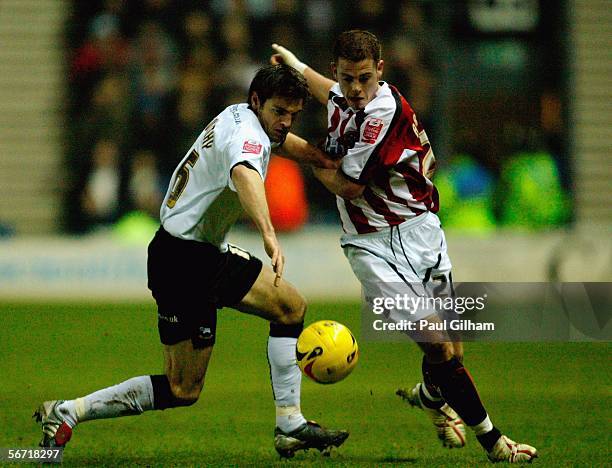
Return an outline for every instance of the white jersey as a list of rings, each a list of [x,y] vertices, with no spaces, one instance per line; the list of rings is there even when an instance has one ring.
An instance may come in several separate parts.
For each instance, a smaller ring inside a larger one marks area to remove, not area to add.
[[[245,103],[229,106],[210,122],[196,140],[174,172],[160,211],[161,222],[165,230],[172,235],[182,239],[209,242],[224,250],[226,234],[243,211],[230,175],[232,167],[244,162],[254,169],[265,179],[271,150],[271,143],[254,112]]]
[[[363,194],[356,199],[347,200],[337,196],[337,203],[344,231],[349,234],[362,234],[375,232],[387,227],[398,225],[427,211],[438,212],[438,194],[429,177],[433,171],[435,159],[426,134],[408,103],[394,87],[382,81],[374,99],[356,113],[342,96],[338,82],[331,88],[328,103],[328,134],[326,144],[326,152],[343,156],[341,170],[349,180],[365,186]]]

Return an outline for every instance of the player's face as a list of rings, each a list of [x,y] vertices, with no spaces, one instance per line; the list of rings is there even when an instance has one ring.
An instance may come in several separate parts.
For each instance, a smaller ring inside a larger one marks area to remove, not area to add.
[[[383,61],[379,60],[377,64],[373,59],[367,59],[357,62],[353,62],[341,57],[339,57],[337,63],[332,63],[332,70],[335,79],[339,82],[340,88],[349,105],[356,110],[363,109],[375,96],[379,86],[378,82],[382,76],[383,66]]]
[[[303,99],[295,100],[277,96],[274,96],[266,100],[262,107],[256,94],[252,98],[252,108],[256,111],[262,127],[272,142],[282,142],[291,128],[297,116],[303,110]]]

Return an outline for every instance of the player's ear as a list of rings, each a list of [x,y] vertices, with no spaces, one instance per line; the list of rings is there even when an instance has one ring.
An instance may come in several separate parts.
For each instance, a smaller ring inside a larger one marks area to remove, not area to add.
[[[384,65],[384,61],[382,59],[378,61],[377,66],[377,78],[379,81],[382,77]]]
[[[330,65],[330,69],[332,73],[332,76],[335,81],[338,81],[337,76],[337,66],[335,62],[331,62]]]
[[[250,99],[250,105],[253,110],[258,110],[259,108],[260,103],[259,98],[257,94],[258,93],[254,91],[251,96]]]

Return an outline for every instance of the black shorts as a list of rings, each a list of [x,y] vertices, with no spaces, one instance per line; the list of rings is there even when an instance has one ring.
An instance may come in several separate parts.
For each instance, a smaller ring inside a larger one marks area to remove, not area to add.
[[[215,246],[209,243],[176,238],[160,227],[149,245],[147,266],[149,287],[158,306],[158,326],[161,342],[168,346],[190,338],[196,348],[200,348],[213,345],[215,341],[217,309],[238,304],[254,284],[262,268],[261,261],[247,252],[233,247],[227,252],[222,252]]]

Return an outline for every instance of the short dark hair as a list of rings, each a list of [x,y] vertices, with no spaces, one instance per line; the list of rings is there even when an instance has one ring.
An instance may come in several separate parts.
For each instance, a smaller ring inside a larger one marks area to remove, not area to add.
[[[258,96],[261,106],[268,99],[274,96],[278,96],[294,100],[303,99],[305,102],[310,95],[307,83],[302,74],[290,66],[283,64],[269,65],[259,69],[251,83],[248,94],[248,104],[251,105],[251,97],[255,91]]]
[[[364,30],[350,30],[341,33],[337,38],[333,47],[334,61],[338,61],[338,58],[343,58],[352,62],[357,62],[371,58],[377,63],[380,59],[382,54],[380,42],[374,34]]]

